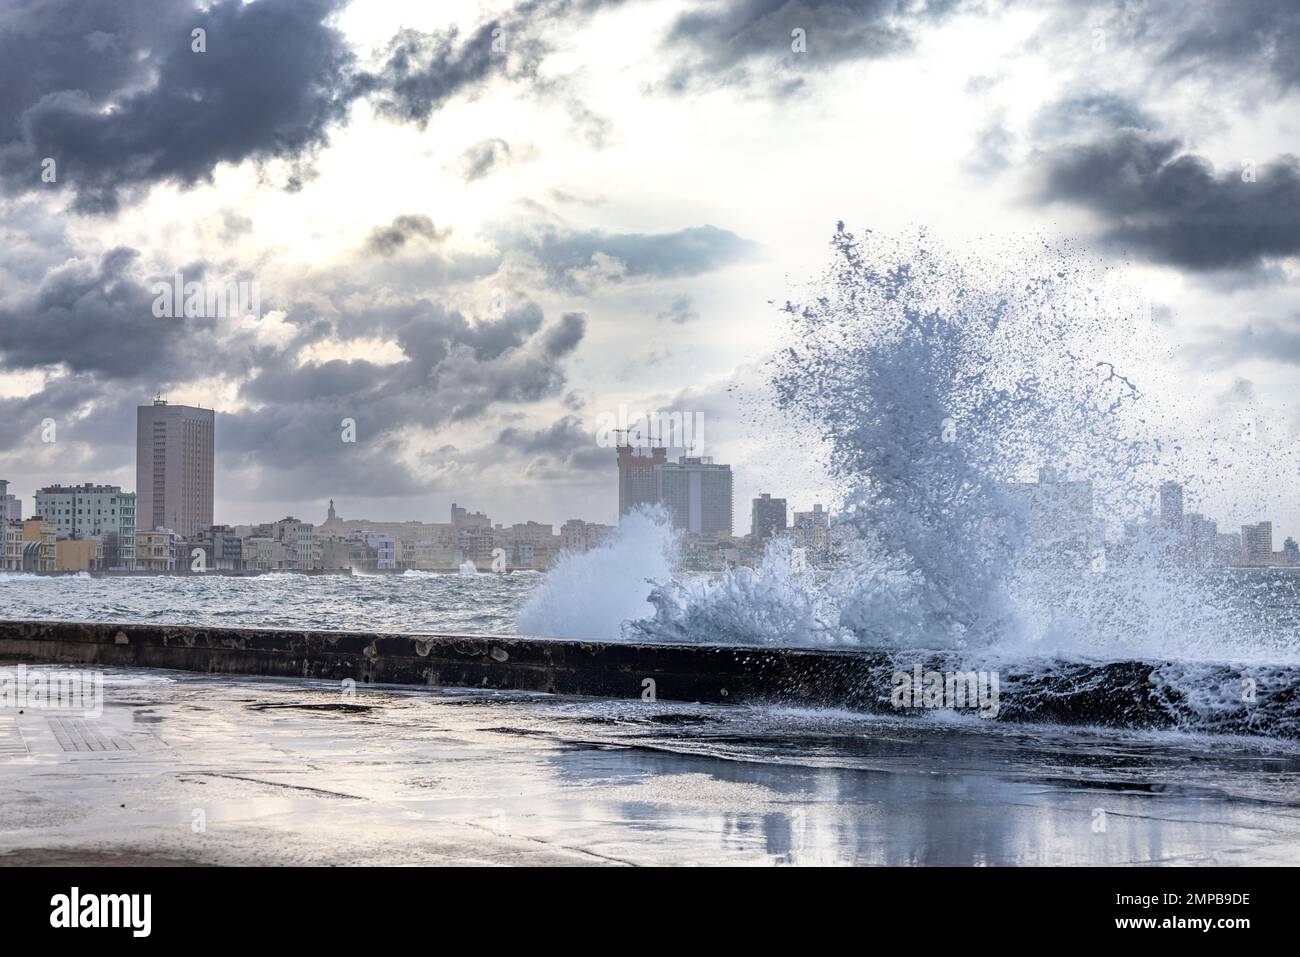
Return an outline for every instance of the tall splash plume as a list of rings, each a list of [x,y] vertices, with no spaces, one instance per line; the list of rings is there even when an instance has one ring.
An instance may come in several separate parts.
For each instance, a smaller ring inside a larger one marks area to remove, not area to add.
[[[1296,579],[1254,581],[1186,560],[1180,533],[1150,521],[1159,483],[1175,474],[1187,443],[1159,440],[1170,420],[1160,369],[1141,359],[1152,354],[1154,334],[1120,274],[1068,248],[1039,245],[985,259],[944,250],[925,236],[859,239],[840,226],[834,236],[832,264],[799,301],[785,304],[786,338],[768,369],[773,402],[750,410],[761,421],[783,412],[783,435],[800,437],[799,455],[820,458],[831,483],[836,555],[826,567],[803,568],[787,539],[775,538],[757,568],[733,568],[714,576],[670,574],[668,560],[618,562],[600,558],[553,573],[539,590],[537,601],[570,609],[535,629],[521,621],[521,630],[664,641],[953,650],[970,663],[1003,655],[1197,661],[1257,660],[1278,663],[1300,660],[1300,616],[1284,614],[1296,591]],[[619,534],[617,554],[660,556],[669,532],[647,523],[641,537]],[[616,609],[602,598],[596,625],[585,596],[626,595]],[[1124,370],[1140,366],[1155,388],[1145,395]],[[1231,458],[1224,461],[1217,480],[1234,482]],[[1224,454],[1211,442],[1206,467]]]
[[[638,637],[651,639],[974,649],[1040,637],[1057,627],[1039,615],[1040,582],[1019,575],[1029,529],[1026,504],[1008,485],[1048,464],[1091,486],[1102,507],[1132,512],[1132,498],[1145,494],[1138,472],[1157,455],[1153,445],[1135,438],[1127,423],[1141,394],[1103,349],[1132,334],[1132,317],[1095,293],[1094,265],[1044,247],[1017,258],[1013,273],[936,250],[927,237],[863,243],[840,225],[833,239],[834,260],[801,304],[787,303],[788,343],[775,355],[770,372],[776,407],[794,421],[786,426],[821,449],[841,504],[836,530],[842,552],[833,568],[816,576],[792,572],[785,547],[777,543],[757,570],[733,569],[714,579],[664,582],[649,595],[655,616],[627,626]],[[1102,539],[1063,542],[1057,550],[1070,567],[1052,581],[1080,581]]]
[[[1148,450],[1123,434],[1119,415],[1139,393],[1104,357],[1087,355],[1113,317],[1098,315],[1078,271],[1050,253],[1023,262],[1012,275],[996,274],[983,263],[936,252],[924,233],[914,241],[860,241],[840,224],[832,242],[836,259],[806,304],[787,303],[791,344],[775,360],[772,379],[778,407],[800,419],[826,446],[830,473],[843,491],[841,530],[846,540],[845,564],[830,584],[840,610],[837,624],[867,644],[936,647],[986,646],[1016,630],[1016,612],[1008,591],[1026,533],[1024,511],[1005,485],[1048,462],[1110,489],[1126,485]]]

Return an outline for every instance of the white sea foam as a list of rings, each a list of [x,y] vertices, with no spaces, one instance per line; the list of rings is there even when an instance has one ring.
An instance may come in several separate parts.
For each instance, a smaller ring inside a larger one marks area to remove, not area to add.
[[[553,637],[618,638],[625,622],[637,620],[654,612],[648,598],[656,584],[672,581],[674,536],[667,514],[660,508],[631,511],[606,541],[588,552],[563,554],[520,611],[516,623],[521,634]]]

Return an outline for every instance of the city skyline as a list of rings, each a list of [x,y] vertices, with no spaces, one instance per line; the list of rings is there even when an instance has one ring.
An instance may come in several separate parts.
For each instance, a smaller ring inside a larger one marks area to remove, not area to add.
[[[323,561],[326,568],[368,561],[379,570],[398,568],[403,532],[411,527],[459,529],[450,544],[457,561],[500,561],[492,533],[524,536],[529,550],[525,559],[510,539],[511,567],[544,567],[559,551],[580,545],[583,551],[601,542],[612,526],[571,515],[554,534],[558,520],[540,524],[534,518],[494,525],[485,513],[450,504],[450,522],[338,517],[334,498],[329,498],[325,522],[296,519],[291,508],[277,521],[214,522],[213,514],[215,411],[170,404],[158,394],[150,404],[137,407],[136,476],[156,487],[152,518],[174,501],[189,502],[186,530],[137,518],[139,493],[104,483],[51,484],[34,491],[32,517],[44,520],[51,542],[84,539],[111,540],[107,551],[89,559],[130,568],[149,551],[166,554],[161,570],[174,567],[179,542],[206,542],[216,568],[222,567],[223,534],[236,545],[231,569],[244,568],[240,540],[267,540],[268,548],[255,559],[265,568],[322,568],[317,528],[334,540],[355,541],[372,550],[369,557],[345,551]],[[1240,532],[1219,530],[1216,520],[1187,509],[1183,484],[1165,479],[1155,492],[1154,508],[1124,523],[1123,539],[1111,534],[1115,518],[1096,514],[1091,480],[1071,480],[1052,466],[1039,466],[1036,481],[1005,483],[1004,488],[1025,511],[1028,547],[1094,561],[1115,546],[1122,552],[1144,528],[1158,528],[1177,537],[1185,559],[1197,564],[1300,565],[1300,547],[1290,535],[1276,551],[1271,518],[1241,525]],[[634,444],[625,429],[613,447],[619,519],[638,506],[661,505],[676,528],[696,539],[748,540],[753,562],[768,539],[787,530],[806,545],[810,528],[821,528],[826,536],[816,547],[829,554],[831,543],[829,517],[821,503],[788,517],[787,500],[764,492],[752,499],[750,531],[744,536],[734,530],[733,470],[707,456],[668,456],[667,446]],[[7,524],[21,518],[21,499],[8,491],[9,482],[0,478],[0,506]],[[268,550],[272,542],[289,546],[304,533],[311,552],[306,560]],[[479,527],[487,533],[481,541],[465,540],[465,533]],[[548,549],[534,561],[533,546]],[[172,477],[172,496],[167,495],[165,478]],[[406,535],[412,541],[427,535],[427,531]],[[25,527],[19,539],[30,540]]]
[[[181,522],[161,523],[183,537],[190,537],[202,527],[259,524],[266,516],[243,516],[241,521],[215,521],[213,507],[216,466],[220,458],[214,452],[218,432],[213,425],[220,414],[217,410],[171,404],[159,394],[149,405],[137,405],[134,473],[139,484],[142,478],[153,480],[153,469],[160,468],[179,474],[179,460],[194,456],[189,483],[200,479],[207,484],[186,486],[186,495],[203,496],[203,502],[196,501],[186,531],[173,527]],[[615,466],[616,481],[604,491],[618,503],[613,523],[635,505],[664,503],[678,526],[689,531],[710,533],[723,530],[724,525],[716,522],[707,529],[699,527],[701,494],[698,478],[693,489],[683,485],[679,491],[666,492],[663,478],[668,472],[717,469],[726,471],[725,498],[729,517],[724,530],[739,537],[742,533],[734,532],[735,510],[731,465],[713,462],[712,456],[669,456],[669,448],[652,444],[643,445],[624,435],[611,450],[596,441]],[[1137,517],[1180,528],[1184,510],[1185,485],[1166,478],[1155,491],[1151,508]],[[58,482],[37,487],[30,498],[35,507],[41,492],[97,488],[123,490],[139,498],[139,492],[120,484],[85,481],[63,485]],[[0,515],[8,519],[16,504],[21,509],[22,497],[8,490],[13,483],[0,478]],[[195,415],[205,417],[195,425],[201,448],[183,444],[176,425]],[[364,515],[364,520],[377,524],[430,521],[409,515]],[[1238,525],[1226,521],[1224,528],[1240,528],[1243,537],[1248,527],[1267,524],[1271,530],[1276,524],[1271,518],[1255,519]],[[771,498],[771,492],[758,492],[749,500],[753,505],[749,535],[753,535],[760,501]],[[1123,527],[1116,516],[1099,516],[1105,537]],[[288,516],[304,510],[304,502],[292,502],[287,508],[273,507],[268,511]],[[573,518],[607,525],[598,519],[577,515],[550,516],[552,526]],[[509,524],[537,521],[536,512],[520,518],[513,513],[501,517]],[[1049,473],[1055,483],[1055,468],[1040,466],[1037,482]],[[155,416],[168,415],[174,424],[155,426]],[[455,493],[450,494],[449,509],[456,511]],[[1294,532],[1279,533],[1278,537],[1293,541]],[[329,496],[327,508],[332,515],[335,496]],[[175,452],[167,453],[167,442],[175,443]],[[1198,512],[1190,514],[1200,521],[1205,517]],[[154,437],[154,428],[160,428],[159,438]],[[821,502],[809,502],[821,509]],[[692,506],[695,510],[693,518],[689,518]],[[809,499],[822,498],[814,493]]]
[[[952,246],[1014,261],[1039,244],[1066,247],[1101,297],[1120,302],[1147,331],[1114,341],[1118,366],[1140,386],[1166,477],[1202,476],[1202,510],[1236,526],[1267,515],[1292,535],[1300,528],[1296,380],[1300,173],[1290,121],[1296,96],[1278,5],[934,5],[782,6],[768,19],[738,0],[697,15],[672,5],[542,3],[487,12],[471,4],[215,3],[204,9],[150,0],[143,10],[54,3],[59,15],[12,12],[7,52],[26,80],[6,90],[0,137],[0,474],[25,492],[58,476],[132,486],[130,420],[138,396],[162,393],[174,404],[216,409],[227,478],[217,488],[218,515],[244,518],[345,494],[376,519],[438,513],[472,487],[484,507],[508,520],[585,511],[604,523],[618,516],[596,430],[623,407],[680,410],[707,422],[700,454],[734,466],[737,503],[771,489],[804,502],[821,495],[820,449],[805,429],[771,417],[763,364],[783,343],[780,304],[824,269],[836,222],[889,237],[922,227]],[[282,74],[243,68],[266,44],[284,53]],[[189,35],[200,12],[212,43],[195,53]],[[120,138],[105,139],[107,112],[131,119]],[[344,419],[356,422],[356,444],[337,441]],[[173,135],[180,126],[204,130],[199,145]]]

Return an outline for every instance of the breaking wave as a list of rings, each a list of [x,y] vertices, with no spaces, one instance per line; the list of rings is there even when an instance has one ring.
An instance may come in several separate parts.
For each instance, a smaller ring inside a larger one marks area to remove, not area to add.
[[[1149,680],[1171,690],[1187,720],[1212,726],[1240,710],[1238,670],[1209,671],[1193,662],[1300,664],[1299,577],[1259,579],[1183,560],[1178,544],[1149,521],[1160,480],[1170,477],[1168,451],[1152,428],[1160,408],[1129,373],[1143,349],[1131,303],[1109,296],[1093,263],[1043,246],[1002,260],[1010,270],[941,250],[923,233],[906,239],[861,241],[841,225],[833,238],[833,263],[798,302],[786,303],[787,340],[769,366],[774,408],[814,440],[837,499],[834,561],[810,571],[800,566],[788,539],[774,538],[756,568],[736,567],[712,576],[673,573],[666,516],[628,517],[606,549],[569,559],[548,575],[519,620],[521,632],[647,641],[933,650],[973,659],[1149,662]],[[1044,490],[1066,492],[1052,509],[1031,504]]]
[[[620,636],[624,623],[642,617],[652,610],[647,600],[655,582],[671,581],[676,540],[667,515],[662,508],[647,508],[628,513],[613,534],[597,548],[581,553],[564,553],[521,609],[516,620],[521,635],[610,639]]]

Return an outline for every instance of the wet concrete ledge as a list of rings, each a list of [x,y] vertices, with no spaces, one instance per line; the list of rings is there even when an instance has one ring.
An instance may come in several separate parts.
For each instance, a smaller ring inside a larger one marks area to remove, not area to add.
[[[833,650],[716,645],[642,644],[577,640],[205,627],[153,624],[0,620],[0,664],[33,663],[172,669],[206,673],[356,681],[360,686],[369,683],[516,690],[611,698],[645,698],[650,690],[659,700],[718,703],[760,702],[910,715],[927,709],[895,709],[890,701],[896,672],[988,670],[989,665],[957,652]],[[1090,724],[1131,728],[1181,727],[1200,731],[1300,738],[1300,667],[1254,669],[1266,676],[1259,698],[1209,714],[1192,704],[1165,673],[1173,663],[1142,661],[1095,663],[1038,659],[1009,666],[999,661],[999,706],[995,720]],[[1226,666],[1201,666],[1201,681],[1241,682],[1243,673]]]

